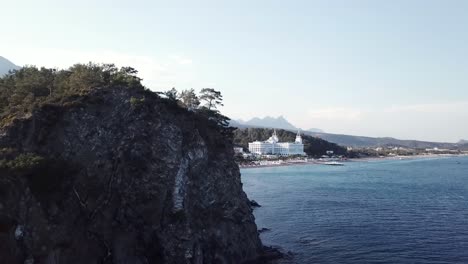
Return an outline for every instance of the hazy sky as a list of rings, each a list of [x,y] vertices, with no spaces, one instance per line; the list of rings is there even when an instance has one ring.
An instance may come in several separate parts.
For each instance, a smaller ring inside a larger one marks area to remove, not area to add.
[[[386,0],[262,1],[258,0],[214,1],[149,1],[44,0],[40,1],[0,0],[0,54],[19,65],[29,64],[63,68],[78,62],[113,62],[121,66],[129,65],[138,69],[147,86],[154,90],[166,90],[174,86],[178,89],[212,87],[222,91],[225,101],[224,113],[233,118],[248,119],[255,116],[284,116],[295,125],[305,129],[315,127],[330,132],[374,136],[384,136],[441,141],[457,141],[468,136],[468,1]]]

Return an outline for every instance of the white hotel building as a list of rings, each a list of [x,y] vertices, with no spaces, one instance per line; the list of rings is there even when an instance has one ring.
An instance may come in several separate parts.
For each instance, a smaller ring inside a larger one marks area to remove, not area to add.
[[[295,142],[280,142],[276,134],[276,129],[268,140],[264,141],[257,141],[249,143],[249,150],[252,154],[263,155],[277,155],[281,156],[302,155],[306,155],[304,151],[304,146],[302,142],[302,138],[299,132],[296,137]]]

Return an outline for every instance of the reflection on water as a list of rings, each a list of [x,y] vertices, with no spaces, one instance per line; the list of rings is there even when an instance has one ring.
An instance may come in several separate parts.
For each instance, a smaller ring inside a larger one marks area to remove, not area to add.
[[[350,162],[341,167],[313,165],[285,167],[246,169],[242,170],[242,179],[247,195],[263,206],[254,210],[258,228],[268,228],[272,230],[260,234],[264,244],[280,246],[286,251],[293,251],[295,263],[468,263],[468,158],[454,158],[390,161]]]

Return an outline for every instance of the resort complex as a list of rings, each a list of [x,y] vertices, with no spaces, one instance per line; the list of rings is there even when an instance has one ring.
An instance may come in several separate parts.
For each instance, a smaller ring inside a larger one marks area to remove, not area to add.
[[[249,143],[249,150],[252,154],[261,155],[275,155],[282,156],[301,155],[305,155],[303,142],[299,130],[296,137],[295,142],[279,142],[279,140],[275,130],[272,136],[268,140],[264,141],[257,141]]]

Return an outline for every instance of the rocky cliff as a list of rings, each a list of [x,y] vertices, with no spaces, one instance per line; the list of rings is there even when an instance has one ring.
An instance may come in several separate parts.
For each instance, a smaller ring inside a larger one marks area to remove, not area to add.
[[[239,263],[253,261],[261,254],[262,248],[248,199],[243,191],[238,167],[233,160],[232,145],[212,122],[148,91],[115,87],[96,90],[86,95],[71,97],[63,100],[58,104],[47,104],[35,109],[32,114],[19,118],[3,118],[0,130],[0,256],[3,263],[220,263]]]

